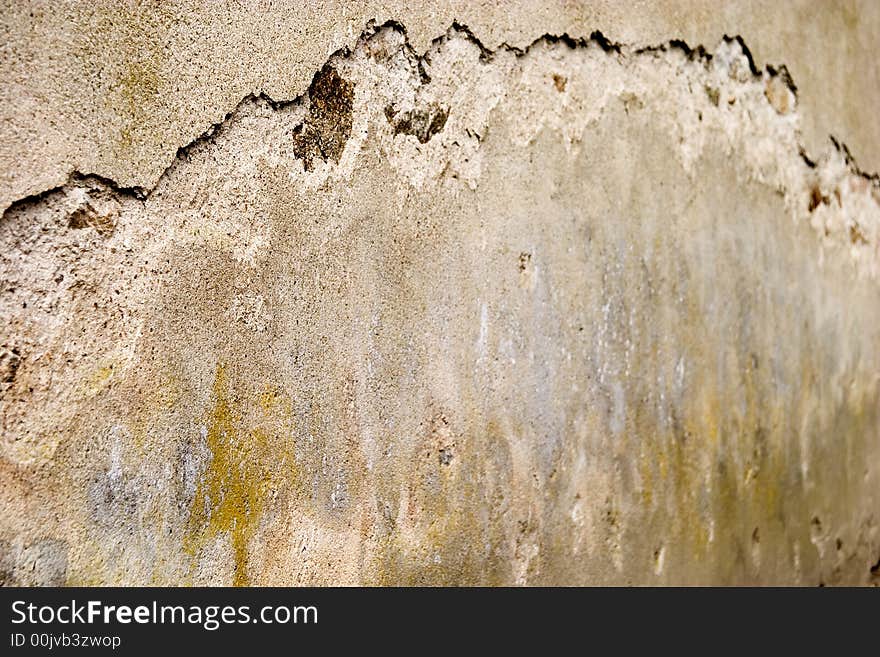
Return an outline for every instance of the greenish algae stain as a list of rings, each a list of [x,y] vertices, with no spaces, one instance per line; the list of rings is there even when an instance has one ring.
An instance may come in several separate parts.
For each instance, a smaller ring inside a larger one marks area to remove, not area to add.
[[[185,548],[194,557],[210,538],[223,534],[228,534],[233,549],[234,565],[233,586],[248,586],[248,546],[257,529],[266,498],[272,487],[271,474],[262,455],[268,453],[266,435],[260,430],[240,431],[241,417],[234,409],[229,396],[225,365],[218,365],[213,388],[214,405],[209,414],[206,441],[211,454],[210,463],[200,482],[192,506]]]

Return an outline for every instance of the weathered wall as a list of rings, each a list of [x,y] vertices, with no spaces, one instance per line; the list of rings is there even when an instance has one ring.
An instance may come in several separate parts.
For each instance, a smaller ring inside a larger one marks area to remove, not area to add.
[[[392,6],[227,7],[196,5],[15,4],[4,9],[2,161],[0,417],[0,580],[27,584],[580,583],[866,583],[876,580],[880,550],[880,181],[864,172],[880,162],[880,133],[869,108],[880,101],[877,58],[880,12],[873,3],[787,4],[766,15],[738,2],[717,13],[704,4],[551,4]]]

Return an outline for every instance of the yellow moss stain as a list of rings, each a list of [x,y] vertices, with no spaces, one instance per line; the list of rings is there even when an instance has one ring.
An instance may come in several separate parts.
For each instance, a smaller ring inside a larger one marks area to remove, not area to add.
[[[642,507],[647,510],[653,508],[655,481],[653,463],[651,459],[649,451],[645,449],[643,444],[639,457],[638,468],[640,480],[640,491]]]
[[[458,435],[453,459],[446,465],[437,458],[436,443],[428,441],[415,449],[409,457],[411,468],[405,478],[402,505],[405,510],[392,532],[377,541],[376,552],[370,562],[368,584],[409,586],[479,584],[488,586],[508,584],[512,581],[512,564],[509,558],[513,527],[507,527],[509,503],[504,497],[511,486],[512,468],[508,445],[503,431],[494,421],[489,421],[479,440],[469,440]]]
[[[718,382],[712,371],[694,370],[696,394],[684,398],[669,429],[658,431],[651,418],[637,424],[637,432],[646,437],[641,443],[638,467],[640,486],[641,517],[650,525],[665,528],[667,546],[718,569],[716,576],[742,578],[742,564],[735,563],[737,553],[749,554],[744,545],[766,535],[776,542],[785,530],[783,517],[784,489],[791,481],[791,463],[786,462],[784,426],[785,408],[769,388],[768,384],[747,368],[737,368],[742,373],[739,381]]]
[[[275,405],[276,406],[278,398],[278,393],[273,389],[267,386],[260,394],[258,399],[260,406],[264,411],[271,411]]]
[[[97,363],[88,366],[84,366],[83,373],[80,378],[79,393],[86,398],[94,397],[116,382],[122,377],[129,367],[133,358],[131,345],[123,345],[104,355]]]
[[[113,364],[99,367],[94,376],[91,383],[95,387],[103,387],[113,374]]]
[[[262,430],[240,431],[242,417],[235,411],[228,393],[228,385],[225,366],[220,365],[217,370],[213,390],[214,404],[208,418],[206,441],[211,454],[210,463],[199,484],[192,506],[185,546],[189,554],[195,557],[208,540],[221,534],[228,534],[233,551],[234,563],[233,586],[245,586],[249,584],[248,568],[249,544],[257,529],[266,500],[272,489],[272,473],[268,465],[271,456],[267,436]]]

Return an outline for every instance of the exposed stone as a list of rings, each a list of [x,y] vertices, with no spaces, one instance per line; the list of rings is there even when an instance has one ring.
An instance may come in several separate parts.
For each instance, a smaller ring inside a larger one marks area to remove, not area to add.
[[[416,137],[421,144],[426,143],[445,126],[448,115],[448,110],[435,105],[427,107],[415,109],[400,113],[396,112],[392,106],[388,106],[385,110],[386,118],[393,127],[396,134],[408,134]]]
[[[294,154],[304,160],[305,170],[312,170],[315,158],[338,162],[346,143],[351,135],[352,119],[353,85],[340,77],[334,68],[328,64],[324,66],[316,76],[309,90],[309,111],[305,121],[294,129]]]

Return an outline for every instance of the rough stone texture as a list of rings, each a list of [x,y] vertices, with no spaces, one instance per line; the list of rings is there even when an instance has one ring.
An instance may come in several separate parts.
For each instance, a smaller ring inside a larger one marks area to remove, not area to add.
[[[165,4],[111,14],[100,6],[6,7],[5,92],[3,129],[19,137],[0,150],[9,207],[0,223],[0,307],[4,321],[0,359],[0,582],[31,584],[294,584],[871,583],[880,567],[880,183],[852,160],[876,161],[880,142],[868,110],[877,85],[817,93],[836,86],[820,47],[856,62],[851,78],[876,75],[877,9],[870,3],[813,9],[790,4],[761,19],[745,3],[719,12],[658,2],[639,11],[550,5],[399,10],[319,7],[279,20],[258,3],[232,11]],[[848,16],[844,34],[821,35],[809,49],[779,35],[841,20]],[[103,74],[57,79],[58,71],[85,62]],[[65,47],[29,59],[42,37]],[[373,15],[398,22],[360,32]],[[764,68],[760,51],[780,54]],[[199,42],[210,31],[232,38]],[[758,43],[733,36],[754,30]]]

